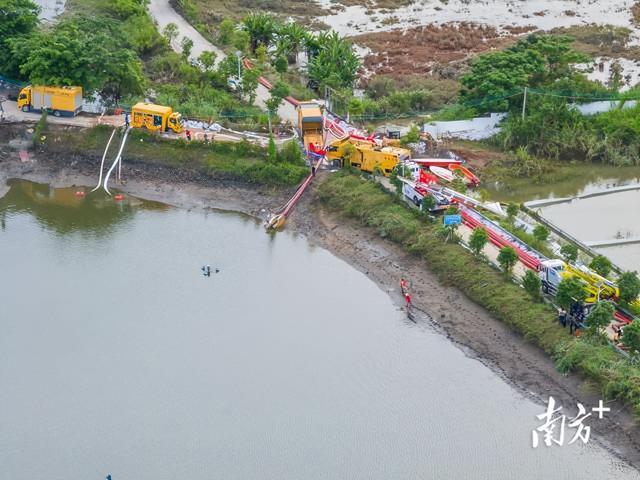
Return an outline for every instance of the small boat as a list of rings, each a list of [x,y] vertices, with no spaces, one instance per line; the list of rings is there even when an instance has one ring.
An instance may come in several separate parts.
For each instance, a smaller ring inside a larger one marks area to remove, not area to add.
[[[455,178],[454,173],[449,169],[437,166],[430,166],[429,169],[432,173],[441,179],[451,183]]]
[[[461,165],[462,164],[453,163],[448,165],[449,170],[455,173],[456,171],[460,172],[464,175],[464,179],[467,184],[471,186],[476,186],[480,184],[480,179],[467,168]]]

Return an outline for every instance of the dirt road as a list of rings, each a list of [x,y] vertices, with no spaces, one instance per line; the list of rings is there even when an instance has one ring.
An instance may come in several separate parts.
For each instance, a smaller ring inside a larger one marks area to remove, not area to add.
[[[183,37],[190,38],[193,42],[193,46],[190,57],[191,59],[196,60],[203,51],[213,51],[217,54],[216,64],[226,57],[225,53],[206,39],[182,17],[173,9],[168,0],[151,0],[149,3],[149,12],[158,25],[160,32],[168,23],[174,23],[178,28],[179,33],[177,39],[172,43],[172,47],[177,51],[181,50],[179,43]],[[282,120],[291,122],[294,125],[297,121],[297,113],[294,106],[289,103],[284,101],[278,110],[278,114]],[[259,83],[256,93],[256,97],[255,104],[262,109],[266,109],[266,102],[270,97],[269,90],[264,86]]]

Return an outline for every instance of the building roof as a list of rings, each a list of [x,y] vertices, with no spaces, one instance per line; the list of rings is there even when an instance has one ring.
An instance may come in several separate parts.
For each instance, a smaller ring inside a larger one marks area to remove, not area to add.
[[[147,113],[158,114],[162,115],[173,112],[171,107],[170,107],[141,102],[133,106],[132,111],[137,110]]]

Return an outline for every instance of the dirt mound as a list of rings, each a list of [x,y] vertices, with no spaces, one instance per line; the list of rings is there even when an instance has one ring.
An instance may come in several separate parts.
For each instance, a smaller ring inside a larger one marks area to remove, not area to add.
[[[456,78],[464,68],[466,62],[472,55],[492,49],[502,48],[515,42],[516,36],[509,34],[500,34],[495,27],[467,22],[438,25],[432,24],[408,29],[364,34],[353,37],[353,41],[370,49],[373,52],[364,59],[364,67],[375,74],[392,73],[396,75],[433,73],[443,78]]]

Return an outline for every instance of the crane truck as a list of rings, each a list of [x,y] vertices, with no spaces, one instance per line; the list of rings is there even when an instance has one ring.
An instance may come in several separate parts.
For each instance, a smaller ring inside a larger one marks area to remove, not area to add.
[[[543,292],[548,294],[555,295],[559,284],[565,278],[575,277],[581,280],[588,295],[585,303],[593,303],[603,299],[617,299],[620,293],[618,287],[611,281],[599,275],[584,265],[572,265],[558,259],[550,259],[541,262],[539,273]]]

